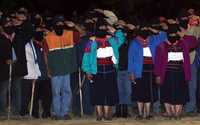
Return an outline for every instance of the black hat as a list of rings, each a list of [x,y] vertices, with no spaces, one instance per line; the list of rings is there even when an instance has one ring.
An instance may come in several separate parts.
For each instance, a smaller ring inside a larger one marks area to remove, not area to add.
[[[53,24],[56,24],[58,22],[64,22],[65,20],[64,16],[60,15],[56,16],[55,16],[53,20]]]

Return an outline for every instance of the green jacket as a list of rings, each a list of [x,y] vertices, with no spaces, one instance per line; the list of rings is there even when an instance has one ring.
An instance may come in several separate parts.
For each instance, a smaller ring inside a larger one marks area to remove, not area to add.
[[[77,64],[77,60],[76,56],[77,56],[76,52],[76,48],[74,46],[73,48],[61,49],[55,51],[49,52],[48,57],[48,64],[50,69],[53,76],[64,75],[72,73],[77,71],[78,67]]]
[[[86,45],[86,50],[87,48],[91,51],[87,52],[85,52],[83,57],[82,64],[82,70],[88,74],[96,74],[97,72],[97,42],[95,41],[89,41],[87,47]],[[117,62],[115,65],[116,69],[118,67],[119,57],[119,52],[118,50],[121,45],[125,42],[125,38],[124,33],[120,30],[118,30],[113,37],[109,38],[108,41],[113,49],[115,58],[116,58]]]

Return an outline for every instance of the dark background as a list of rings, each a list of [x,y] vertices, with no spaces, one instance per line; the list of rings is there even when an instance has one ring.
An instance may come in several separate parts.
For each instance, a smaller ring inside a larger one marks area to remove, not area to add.
[[[43,12],[47,10],[56,13],[60,13],[64,14],[69,17],[70,17],[75,10],[79,15],[83,14],[86,10],[97,7],[105,9],[113,10],[119,16],[123,18],[131,19],[134,18],[130,15],[137,15],[141,16],[141,15],[146,18],[147,18],[164,15],[162,16],[176,16],[184,8],[188,9],[189,8],[196,8],[200,7],[200,0],[0,0],[0,4],[1,8],[5,10],[9,10],[20,6],[24,6],[29,8],[29,10],[34,11]]]

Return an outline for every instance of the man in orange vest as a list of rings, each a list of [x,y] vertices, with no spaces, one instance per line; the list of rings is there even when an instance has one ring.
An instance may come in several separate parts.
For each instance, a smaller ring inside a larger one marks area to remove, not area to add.
[[[54,21],[54,26],[53,31],[48,33],[46,37],[47,44],[49,49],[48,58],[48,62],[49,74],[51,75],[52,91],[53,103],[52,101],[53,107],[53,118],[58,119],[67,119],[65,120],[71,119],[69,115],[71,104],[72,94],[70,84],[70,74],[76,71],[77,71],[77,67],[76,50],[73,43],[77,42],[74,36],[76,36],[73,31],[68,31],[64,30],[64,19],[60,18],[61,17],[56,17]]]

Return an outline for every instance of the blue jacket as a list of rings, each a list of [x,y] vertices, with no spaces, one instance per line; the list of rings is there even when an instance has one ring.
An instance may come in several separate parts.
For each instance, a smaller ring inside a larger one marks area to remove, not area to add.
[[[130,48],[129,46],[128,59],[128,72],[134,75],[136,79],[137,78],[141,78],[142,77],[143,65],[144,60],[143,53],[143,48],[139,41],[136,39],[134,39],[131,43]],[[153,61],[154,64],[156,52],[156,48],[160,43],[165,41],[166,39],[167,41],[167,36],[165,32],[161,32],[157,35],[154,35],[149,37],[149,47],[152,55]]]
[[[89,41],[87,47],[86,45],[86,49],[91,50],[86,52],[85,52],[83,57],[82,64],[82,70],[88,74],[96,74],[97,72],[97,43],[96,41]],[[113,49],[115,58],[117,59],[117,64],[115,65],[117,68],[118,64],[119,56],[119,52],[118,50],[121,45],[125,42],[125,38],[124,34],[121,30],[117,30],[119,31],[116,31],[115,35],[109,39],[108,40],[108,41]]]

